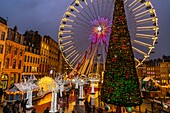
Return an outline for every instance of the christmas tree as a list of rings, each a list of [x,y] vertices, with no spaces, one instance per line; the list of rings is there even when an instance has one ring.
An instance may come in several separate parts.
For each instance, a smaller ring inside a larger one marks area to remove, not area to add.
[[[106,68],[104,76],[104,81],[102,86],[101,97],[102,101],[103,101],[109,104],[113,104],[119,106],[125,106],[125,107],[141,105],[142,104],[142,100],[139,85],[139,83],[135,66],[134,56],[131,45],[130,36],[128,29],[126,17],[125,13],[123,0],[116,0],[115,5],[113,16],[112,28],[112,32],[110,36],[109,44],[108,53],[106,61]]]

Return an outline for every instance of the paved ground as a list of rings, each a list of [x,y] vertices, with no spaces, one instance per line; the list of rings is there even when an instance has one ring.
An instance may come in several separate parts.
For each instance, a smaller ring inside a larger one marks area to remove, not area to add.
[[[74,92],[71,92],[69,96],[68,105],[66,101],[60,102],[63,103],[58,105],[60,106],[57,106],[61,109],[61,113],[63,112],[66,113],[71,113],[74,109],[78,110],[76,111],[84,109],[84,106],[82,106],[84,103],[84,101],[76,101],[76,96]],[[45,107],[50,107],[51,101],[51,94],[46,95],[43,99],[42,99],[36,102],[33,102],[34,108],[36,109],[36,113],[43,113],[43,111],[47,108]],[[151,111],[151,107],[150,100],[146,99],[145,100],[144,98],[143,103],[141,106],[141,112],[143,112],[144,113],[147,108],[150,112]],[[95,101],[91,101],[91,104],[93,104],[97,107],[100,107],[105,105],[101,102],[100,103],[100,98],[99,100],[98,95],[100,95],[97,91],[96,94],[93,96],[94,100]],[[90,96],[84,95],[86,96],[87,96],[87,100],[90,102],[90,98],[92,98],[92,95],[88,95]],[[139,111],[139,107],[135,107],[137,108],[133,108],[137,111]],[[0,108],[0,113],[2,113],[2,108]],[[27,113],[31,113],[31,111],[27,111]],[[82,111],[81,113],[83,113]]]

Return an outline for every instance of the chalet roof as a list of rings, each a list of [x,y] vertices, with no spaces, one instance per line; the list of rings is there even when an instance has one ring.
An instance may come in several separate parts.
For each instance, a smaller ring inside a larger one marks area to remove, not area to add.
[[[12,86],[14,87],[12,87],[6,91],[9,92],[16,92],[21,91],[22,92],[26,92],[26,90],[23,86],[22,83],[16,83]],[[33,90],[39,88],[38,85],[32,84]]]

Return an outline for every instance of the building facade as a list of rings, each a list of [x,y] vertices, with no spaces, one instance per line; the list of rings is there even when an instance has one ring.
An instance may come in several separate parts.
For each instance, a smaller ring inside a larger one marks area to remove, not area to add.
[[[24,41],[24,36],[19,33],[18,32],[17,28],[15,25],[14,29],[8,28],[8,33],[5,43],[4,59],[3,64],[3,69],[2,71],[4,76],[7,77],[8,80],[7,81],[6,87],[5,89],[11,85],[15,83],[20,82],[20,81],[22,77],[22,73],[24,64],[24,60],[25,46],[23,45]]]
[[[40,65],[40,56],[41,40],[41,35],[37,32],[39,31],[35,31],[29,30],[31,31],[26,31],[24,35],[25,37],[24,43],[25,47],[24,62],[23,75],[27,77],[28,77],[32,74],[35,75],[36,78],[41,78],[41,72],[39,71]]]
[[[163,56],[162,58],[154,59],[155,60],[150,60],[143,62],[143,66],[142,64],[141,66],[137,68],[138,76],[142,78],[147,77],[151,77],[155,79],[159,84],[166,85],[170,83],[170,56]]]
[[[60,72],[59,67],[59,54],[58,43],[55,41],[49,36],[45,36],[43,37],[48,37],[49,41],[49,58],[48,62],[49,68],[50,72],[49,70],[51,76],[54,78],[56,75],[56,74]]]
[[[8,28],[7,21],[4,19],[0,17],[0,81],[1,85],[0,83],[0,88],[6,88],[8,78],[3,73],[3,68],[4,70],[3,65],[4,58],[5,48],[5,41],[7,37]]]

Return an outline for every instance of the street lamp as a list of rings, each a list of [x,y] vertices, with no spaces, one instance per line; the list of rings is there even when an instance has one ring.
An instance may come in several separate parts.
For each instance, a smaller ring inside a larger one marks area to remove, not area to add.
[[[56,83],[59,87],[60,93],[61,98],[62,97],[62,93],[64,90],[64,86],[66,83],[67,85],[69,81],[66,79],[65,80],[61,74],[59,77],[58,75],[55,79]]]
[[[28,82],[26,81],[26,77],[24,77],[24,82],[22,83],[21,84],[22,89],[26,91],[27,91],[27,95],[26,99],[28,99],[28,101],[26,107],[27,108],[33,108],[32,101],[32,90],[37,87],[35,83],[34,82],[35,77],[34,77],[32,73],[31,75],[28,79]]]
[[[93,76],[89,76],[89,78],[88,78],[91,83],[92,87],[91,94],[95,94],[94,87],[95,83],[98,82],[99,82],[100,76],[95,75]]]
[[[53,82],[49,87],[49,88],[52,92],[52,96],[51,100],[52,98],[51,103],[51,107],[49,112],[54,113],[58,112],[57,107],[57,95],[59,88],[58,84],[55,82]],[[53,86],[55,87],[52,87]]]
[[[83,85],[86,84],[87,84],[88,80],[86,76],[84,75],[82,76],[78,76],[73,79],[72,80],[71,82],[75,84],[76,84],[75,89],[78,89],[78,86],[80,86],[79,89],[79,98],[77,99],[82,100],[84,100],[83,91]]]

